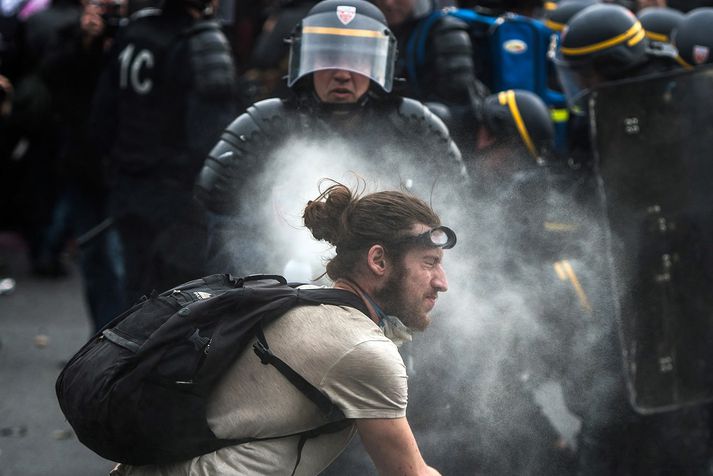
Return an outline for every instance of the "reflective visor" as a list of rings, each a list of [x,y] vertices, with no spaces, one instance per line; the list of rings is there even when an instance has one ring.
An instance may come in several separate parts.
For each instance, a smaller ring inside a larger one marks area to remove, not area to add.
[[[302,77],[319,70],[334,69],[348,70],[365,76],[381,86],[387,93],[392,89],[395,52],[395,39],[383,25],[375,20],[357,13],[357,17],[347,26],[334,21],[332,12],[310,16],[303,20],[301,34],[294,38],[290,56],[288,83],[290,87]]]

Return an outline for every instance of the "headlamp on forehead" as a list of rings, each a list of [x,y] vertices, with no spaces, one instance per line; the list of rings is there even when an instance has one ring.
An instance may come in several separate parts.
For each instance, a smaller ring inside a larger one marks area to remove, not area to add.
[[[408,244],[413,245],[419,245],[427,247],[435,247],[445,249],[450,249],[454,247],[457,241],[456,233],[451,229],[445,226],[439,226],[415,236],[408,236],[398,240],[393,244],[402,245]]]

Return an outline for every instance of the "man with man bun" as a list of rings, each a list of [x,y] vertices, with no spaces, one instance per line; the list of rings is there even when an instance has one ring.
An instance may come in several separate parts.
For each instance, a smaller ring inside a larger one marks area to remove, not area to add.
[[[244,352],[231,367],[210,398],[207,413],[209,426],[218,438],[261,438],[265,440],[226,447],[184,462],[163,466],[117,467],[113,475],[235,475],[258,474],[313,475],[322,472],[343,450],[357,431],[380,475],[435,475],[440,474],[424,462],[406,417],[407,395],[406,368],[396,345],[411,338],[411,332],[424,330],[431,321],[430,314],[440,294],[448,289],[443,263],[444,249],[451,249],[456,243],[456,234],[440,223],[439,217],[428,204],[406,191],[384,191],[361,195],[336,182],[304,208],[304,223],[314,237],[336,247],[336,255],[327,263],[326,272],[337,288],[351,291],[362,298],[369,315],[350,307],[330,305],[296,307],[265,327],[264,331],[271,348],[292,368],[333,402],[351,423],[340,430],[301,441],[300,433],[331,423],[311,401],[278,372],[265,366],[253,352]]]

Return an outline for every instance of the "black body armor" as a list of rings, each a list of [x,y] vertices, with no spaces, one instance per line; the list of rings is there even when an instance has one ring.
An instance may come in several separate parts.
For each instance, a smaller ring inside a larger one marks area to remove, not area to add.
[[[215,213],[226,214],[235,212],[240,192],[266,166],[273,152],[284,146],[292,139],[336,140],[354,147],[361,155],[383,166],[383,175],[398,173],[402,180],[418,187],[420,181],[410,176],[410,171],[438,171],[427,175],[432,179],[437,175],[464,180],[465,171],[459,150],[451,139],[444,123],[418,101],[404,98],[396,99],[371,100],[350,115],[352,120],[358,121],[357,127],[345,127],[337,116],[322,108],[314,100],[293,98],[288,100],[270,99],[256,103],[229,125],[209,155],[197,179],[196,196],[204,206]],[[431,184],[422,183],[426,192],[430,189]],[[393,157],[396,150],[400,157]]]
[[[118,84],[117,110],[120,122],[112,155],[120,173],[143,175],[169,160],[171,165],[160,173],[187,183],[191,182],[201,163],[191,149],[191,137],[178,131],[194,132],[187,129],[186,120],[192,97],[208,100],[221,98],[229,102],[233,96],[235,73],[227,42],[217,23],[202,21],[197,22],[188,16],[159,16],[142,17],[130,23],[121,36],[118,56],[113,73]]]

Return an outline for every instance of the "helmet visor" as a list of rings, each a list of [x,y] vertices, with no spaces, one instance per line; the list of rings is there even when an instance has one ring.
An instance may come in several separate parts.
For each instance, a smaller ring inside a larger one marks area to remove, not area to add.
[[[592,88],[604,80],[596,72],[589,62],[584,61],[577,63],[565,60],[561,52],[558,48],[553,54],[553,58],[557,73],[558,80],[566,97],[567,103],[570,111],[576,115],[583,115],[586,110],[586,97]]]
[[[290,87],[302,77],[319,70],[334,69],[347,70],[367,77],[382,87],[387,93],[392,90],[396,46],[394,37],[384,25],[368,17],[360,16],[359,21],[353,21],[351,25],[331,26],[335,23],[328,12],[305,18],[302,23],[302,32],[293,39],[290,57],[288,83]],[[330,16],[329,21],[324,21],[326,16]]]

